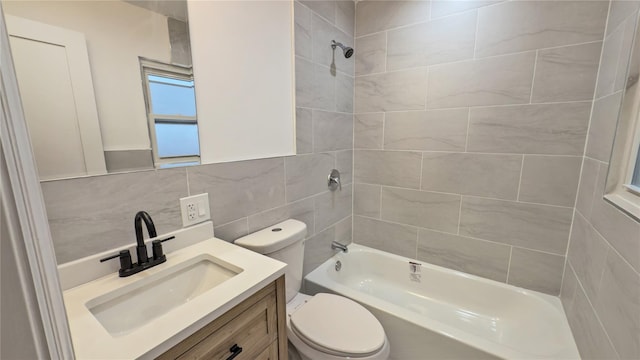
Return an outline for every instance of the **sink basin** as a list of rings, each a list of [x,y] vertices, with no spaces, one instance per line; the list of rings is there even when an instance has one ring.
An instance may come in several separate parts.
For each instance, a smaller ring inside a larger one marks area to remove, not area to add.
[[[190,259],[163,270],[150,276],[144,277],[138,281],[95,298],[87,302],[86,306],[90,312],[98,321],[112,336],[117,337],[125,335],[199,296],[209,290],[241,273],[242,269],[205,254]]]

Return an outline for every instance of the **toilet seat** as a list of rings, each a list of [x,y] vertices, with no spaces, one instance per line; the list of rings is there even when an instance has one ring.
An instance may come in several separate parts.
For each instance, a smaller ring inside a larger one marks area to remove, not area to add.
[[[337,356],[359,358],[370,356],[380,351],[386,343],[386,337],[383,328],[376,318],[364,307],[352,300],[336,295],[320,293],[312,297],[302,306],[290,315],[290,327],[292,332],[301,340],[310,347],[323,353]]]

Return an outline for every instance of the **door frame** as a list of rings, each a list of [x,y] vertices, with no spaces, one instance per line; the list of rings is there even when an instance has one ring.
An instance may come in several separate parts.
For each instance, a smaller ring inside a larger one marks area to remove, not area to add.
[[[38,351],[43,355],[52,359],[75,359],[57,268],[57,264],[44,201],[20,97],[9,45],[9,38],[4,17],[4,13],[0,4],[0,101],[2,108],[0,114],[0,140],[8,174],[2,178],[2,191],[10,192],[13,197],[13,204],[17,214],[11,222],[22,236],[25,252],[15,257],[19,270],[30,270],[30,276],[20,276],[24,287],[33,286],[36,295],[28,294],[27,308],[33,309],[32,313],[39,311],[40,319],[29,319],[33,326],[42,327],[45,339],[39,334],[34,334],[38,344]],[[13,237],[2,241],[15,241],[19,236]]]
[[[67,56],[71,85],[73,90],[76,113],[87,175],[102,175],[107,173],[102,139],[88,53],[85,37],[83,33],[11,15],[5,14],[4,20],[7,26],[9,35],[25,39],[43,42],[51,44],[64,46]]]

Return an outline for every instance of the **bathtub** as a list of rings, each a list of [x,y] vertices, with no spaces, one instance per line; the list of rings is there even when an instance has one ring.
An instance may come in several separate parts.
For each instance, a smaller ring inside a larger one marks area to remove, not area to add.
[[[376,316],[384,327],[391,346],[391,358],[400,360],[425,359],[580,359],[560,300],[555,297],[406,258],[351,243],[348,253],[338,253],[305,277],[305,289],[306,293],[330,292],[348,297],[362,304]],[[336,261],[341,263],[340,271],[336,270]]]

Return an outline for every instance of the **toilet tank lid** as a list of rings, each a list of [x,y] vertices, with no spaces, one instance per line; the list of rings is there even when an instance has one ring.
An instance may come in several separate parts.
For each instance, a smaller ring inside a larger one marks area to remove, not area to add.
[[[303,240],[307,232],[306,223],[293,219],[289,219],[285,221],[237,239],[234,242],[235,244],[262,254],[268,254],[282,249],[298,241]]]

